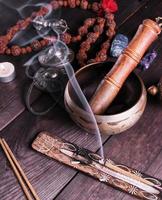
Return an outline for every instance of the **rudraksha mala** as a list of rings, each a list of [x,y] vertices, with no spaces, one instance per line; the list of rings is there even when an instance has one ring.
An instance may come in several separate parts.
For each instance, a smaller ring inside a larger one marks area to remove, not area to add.
[[[107,55],[110,44],[111,39],[115,34],[115,30],[116,24],[114,20],[114,16],[113,12],[117,10],[111,10],[112,6],[111,5],[109,10],[109,8],[105,8],[105,6],[110,0],[104,0],[101,2],[96,2],[90,3],[86,0],[54,0],[49,3],[53,10],[56,10],[62,7],[68,7],[72,8],[79,7],[82,9],[86,10],[88,9],[94,11],[98,15],[94,18],[89,18],[85,20],[83,25],[78,30],[78,35],[73,36],[69,33],[63,33],[61,36],[61,40],[67,44],[74,43],[78,42],[82,40],[83,36],[87,35],[86,40],[81,42],[80,48],[77,55],[77,59],[80,65],[83,65],[88,62],[95,62],[104,61],[107,59]],[[33,41],[30,45],[25,46],[21,47],[17,45],[9,46],[10,41],[12,40],[16,33],[27,28],[32,22],[35,17],[41,16],[45,16],[48,12],[48,6],[42,6],[39,11],[32,13],[30,17],[19,21],[12,27],[8,30],[6,35],[0,37],[0,54],[5,54],[10,55],[17,56],[29,53],[33,51],[38,51],[51,43],[55,42],[56,37],[51,37]],[[101,46],[101,48],[97,54],[95,58],[88,61],[88,57],[87,54],[93,44],[94,44],[104,31],[106,32],[107,39]],[[90,27],[93,27],[93,32],[88,32]],[[112,0],[111,0],[113,4],[116,3]]]

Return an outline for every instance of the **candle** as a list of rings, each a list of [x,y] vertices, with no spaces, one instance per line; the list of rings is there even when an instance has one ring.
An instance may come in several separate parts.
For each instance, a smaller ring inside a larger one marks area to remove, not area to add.
[[[2,62],[4,63],[0,63],[0,82],[7,83],[11,81],[15,78],[16,74],[15,72],[15,68],[13,64],[9,62]]]

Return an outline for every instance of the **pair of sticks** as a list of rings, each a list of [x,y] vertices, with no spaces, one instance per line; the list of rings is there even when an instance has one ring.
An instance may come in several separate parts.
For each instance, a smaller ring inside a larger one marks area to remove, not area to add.
[[[40,200],[40,199],[37,194],[33,187],[26,176],[20,165],[16,159],[10,148],[4,139],[0,138],[0,144],[10,164],[19,182],[20,186],[21,186],[24,193],[27,199],[28,200]]]

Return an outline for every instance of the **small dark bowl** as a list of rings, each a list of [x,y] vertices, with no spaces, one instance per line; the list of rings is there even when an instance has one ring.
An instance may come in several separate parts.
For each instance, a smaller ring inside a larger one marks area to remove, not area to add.
[[[96,120],[100,131],[103,134],[108,134],[110,135],[120,133],[128,129],[134,125],[140,118],[144,111],[146,104],[147,99],[145,86],[140,78],[133,72],[127,79],[124,85],[114,101],[104,114],[100,115],[95,115]],[[94,93],[97,87],[105,75],[107,74],[114,64],[114,62],[106,62],[104,63],[97,63],[88,65],[81,69],[76,72],[76,77],[88,101]],[[94,132],[94,125],[91,119],[92,119],[89,113],[84,110],[79,102],[79,100],[75,94],[71,85],[69,81],[65,90],[65,96],[64,98],[65,102],[65,106],[70,115],[74,122],[85,130],[89,132]]]

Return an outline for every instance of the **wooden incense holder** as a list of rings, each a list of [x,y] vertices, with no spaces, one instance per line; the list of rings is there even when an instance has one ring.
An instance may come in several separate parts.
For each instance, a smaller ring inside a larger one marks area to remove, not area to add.
[[[101,83],[93,96],[90,101],[90,105],[92,109],[92,111],[96,114],[101,114],[105,112],[105,111],[112,102],[117,95],[123,84],[129,75],[135,68],[138,64],[145,53],[150,46],[157,38],[161,31],[161,28],[156,22],[149,19],[147,19],[142,22],[144,23],[140,25],[136,34],[123,53],[118,59],[112,69],[105,77]]]
[[[123,165],[116,165],[113,161],[109,160],[103,160],[99,155],[88,150],[83,148],[81,148],[74,144],[66,141],[54,135],[50,136],[48,132],[41,132],[38,136],[32,145],[33,149],[50,157],[60,162],[72,167],[85,173],[93,177],[98,179],[99,181],[128,193],[142,199],[153,200],[157,200],[161,199],[162,195],[162,182],[156,179],[143,174],[135,170]]]

